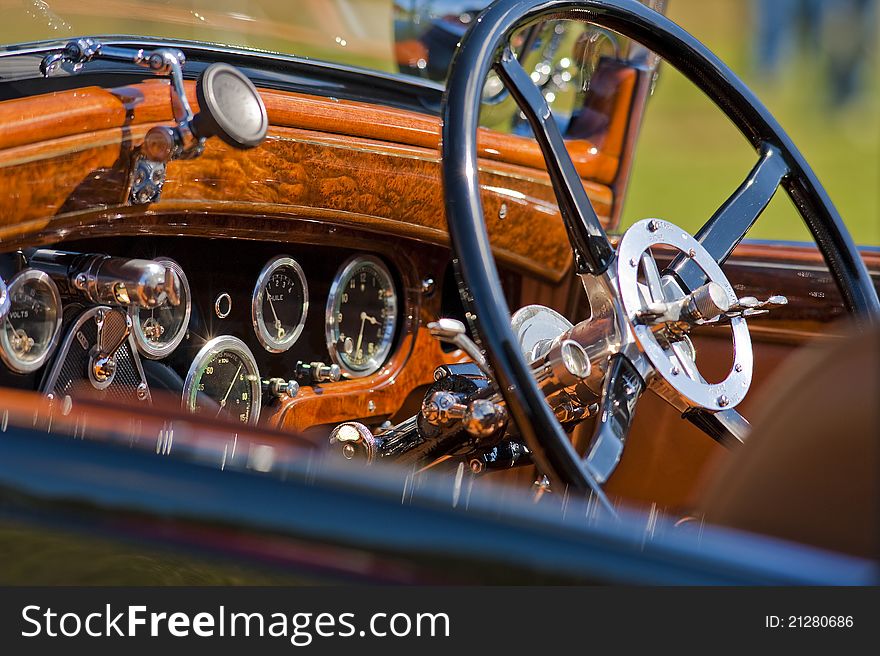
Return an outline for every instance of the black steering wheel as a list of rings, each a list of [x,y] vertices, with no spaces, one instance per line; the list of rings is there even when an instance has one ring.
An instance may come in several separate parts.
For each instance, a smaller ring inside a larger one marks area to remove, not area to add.
[[[498,0],[483,12],[465,36],[451,66],[443,108],[442,168],[448,226],[462,286],[461,293],[508,409],[538,468],[553,480],[581,491],[593,491],[607,505],[600,486],[618,460],[637,399],[648,385],[716,439],[734,441],[743,437],[747,423],[732,409],[744,394],[751,379],[751,346],[743,313],[732,319],[736,349],[734,369],[721,387],[702,380],[679,344],[656,343],[649,323],[674,306],[680,309],[690,301],[694,316],[700,317],[697,306],[723,312],[738,302],[720,267],[761,214],[780,185],[786,190],[813,236],[843,296],[845,306],[864,326],[878,320],[880,303],[865,266],[841,218],[808,163],[769,112],[731,70],[696,39],[662,15],[633,0]],[[515,30],[550,18],[581,20],[616,32],[644,45],[686,76],[722,110],[757,150],[758,162],[742,184],[693,238],[664,220],[643,221],[629,229],[615,252],[588,198],[545,99],[511,51],[509,40]],[[540,145],[596,323],[604,323],[607,334],[600,350],[584,344],[593,362],[593,383],[602,405],[589,457],[579,456],[538,386],[511,326],[511,317],[502,292],[485,225],[478,178],[477,133],[483,87],[490,70],[498,75],[530,124]],[[661,281],[649,247],[663,243],[680,251]]]

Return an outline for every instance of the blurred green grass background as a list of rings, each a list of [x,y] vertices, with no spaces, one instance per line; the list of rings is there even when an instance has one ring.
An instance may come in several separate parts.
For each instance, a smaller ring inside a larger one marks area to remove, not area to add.
[[[854,104],[834,110],[827,99],[821,53],[798,50],[784,62],[776,81],[761,80],[753,63],[753,26],[750,2],[731,0],[670,0],[667,15],[712,49],[739,75],[778,119],[818,175],[857,242],[880,246],[880,64],[876,43],[872,53],[866,91]],[[663,65],[654,94],[650,100],[638,145],[623,218],[623,227],[646,216],[663,218],[696,231],[744,178],[756,161],[755,153],[734,127],[699,91],[669,66]],[[781,190],[749,234],[749,238],[810,241],[810,236],[785,193]]]

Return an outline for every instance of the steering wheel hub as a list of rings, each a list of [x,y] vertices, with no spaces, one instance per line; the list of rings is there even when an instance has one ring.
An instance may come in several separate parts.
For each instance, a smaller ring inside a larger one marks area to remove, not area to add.
[[[733,408],[744,398],[750,386],[753,369],[753,356],[749,331],[745,319],[737,316],[730,319],[734,345],[734,361],[727,377],[720,383],[710,383],[700,375],[690,349],[682,337],[693,326],[712,319],[737,303],[736,293],[716,261],[694,237],[672,223],[656,219],[646,219],[635,224],[624,234],[618,247],[617,274],[621,304],[640,348],[662,380],[657,383],[668,385],[692,405],[714,411]],[[686,257],[702,270],[709,282],[692,294],[686,296],[672,276],[661,277],[651,249],[660,246],[670,247]],[[704,316],[711,311],[715,316]]]

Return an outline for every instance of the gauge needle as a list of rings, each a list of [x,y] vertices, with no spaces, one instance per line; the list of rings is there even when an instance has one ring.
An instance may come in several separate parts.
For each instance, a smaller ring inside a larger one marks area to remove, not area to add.
[[[355,351],[357,354],[361,349],[362,340],[365,323],[368,317],[366,313],[362,311],[360,315],[361,321],[360,329]]]
[[[23,353],[27,353],[32,345],[33,340],[29,340],[27,333],[22,329],[17,329],[7,317],[7,322],[14,334],[13,345],[14,349]]]
[[[372,325],[376,325],[378,324],[378,320],[374,317],[367,315],[363,312],[363,318],[367,321],[369,321]]]
[[[269,301],[271,310],[274,318],[274,325],[276,329],[278,338],[279,339],[283,338],[284,334],[281,322],[277,315],[271,295],[267,293],[267,297]]]
[[[225,407],[228,398],[241,371],[243,365],[240,364],[224,397],[220,402],[220,408],[217,413],[217,417]]]

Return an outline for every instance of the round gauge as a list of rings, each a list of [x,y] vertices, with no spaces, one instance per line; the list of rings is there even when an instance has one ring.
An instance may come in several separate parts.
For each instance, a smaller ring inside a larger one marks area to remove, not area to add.
[[[268,352],[278,353],[288,350],[297,340],[302,332],[308,310],[308,288],[303,270],[295,260],[286,256],[279,256],[269,261],[262,270],[257,280],[252,299],[252,319],[256,335],[259,341]]]
[[[51,355],[57,345],[62,319],[61,300],[58,288],[46,273],[33,269],[26,269],[15,276],[8,285],[9,310],[0,332],[0,355],[8,368],[19,373],[30,373],[41,367]]]
[[[144,308],[130,307],[129,311],[133,324],[133,334],[139,351],[147,358],[160,359],[169,356],[182,341],[188,329],[191,312],[191,300],[190,289],[186,276],[178,263],[170,259],[160,258],[155,261],[176,272],[180,283],[180,302],[176,306],[166,302],[156,308]]]
[[[370,256],[356,256],[345,263],[337,274],[332,284],[327,303],[325,328],[328,347],[332,359],[351,377],[359,377],[373,373],[383,365],[391,350],[397,318],[397,299],[392,278],[386,266],[377,258]]]
[[[184,384],[183,397],[183,406],[194,413],[214,417],[226,416],[245,424],[256,424],[259,417],[261,402],[261,382],[257,365],[252,353],[240,339],[230,336],[219,336],[207,342],[197,354],[190,367]]]

